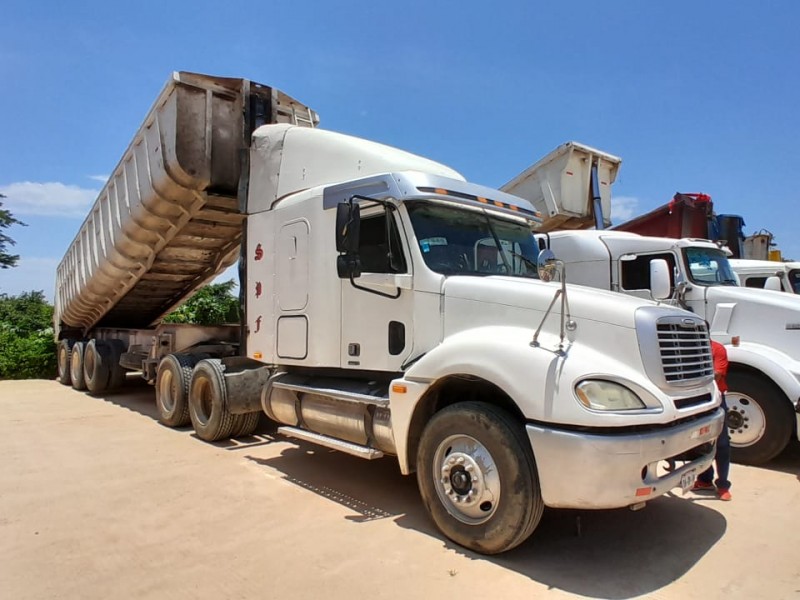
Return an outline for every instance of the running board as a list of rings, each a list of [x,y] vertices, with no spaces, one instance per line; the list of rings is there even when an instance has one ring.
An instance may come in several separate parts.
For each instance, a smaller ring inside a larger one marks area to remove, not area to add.
[[[286,426],[281,426],[276,430],[280,433],[286,436],[306,441],[355,456],[370,460],[381,458],[385,455],[382,451],[372,448],[356,444],[335,438],[294,427]]]

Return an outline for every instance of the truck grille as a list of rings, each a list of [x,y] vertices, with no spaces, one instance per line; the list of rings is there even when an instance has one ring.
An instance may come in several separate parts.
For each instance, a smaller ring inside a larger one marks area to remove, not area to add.
[[[667,317],[658,320],[657,327],[658,343],[665,380],[673,384],[705,378],[713,375],[713,362],[711,352],[710,339],[705,324],[700,320],[678,317]]]

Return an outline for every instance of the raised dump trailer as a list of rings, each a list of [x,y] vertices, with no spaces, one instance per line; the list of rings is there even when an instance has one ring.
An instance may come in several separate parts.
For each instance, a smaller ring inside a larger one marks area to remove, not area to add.
[[[141,328],[151,326],[210,279],[238,260],[243,218],[238,199],[240,176],[247,161],[246,149],[253,129],[267,123],[288,123],[313,126],[319,121],[315,112],[279,90],[244,79],[223,78],[176,71],[168,81],[96,201],[58,268],[55,304],[56,327],[84,333],[94,327]]]
[[[615,180],[621,162],[620,158],[576,142],[568,142],[560,146],[500,188],[504,192],[519,196],[531,202],[544,218],[539,231],[545,232],[560,229],[582,229],[593,226],[600,230],[611,225],[611,186]]]

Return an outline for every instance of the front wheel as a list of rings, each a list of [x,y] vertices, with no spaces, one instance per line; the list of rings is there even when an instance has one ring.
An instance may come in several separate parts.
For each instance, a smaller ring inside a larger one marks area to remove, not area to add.
[[[447,407],[433,416],[423,432],[417,459],[417,479],[422,499],[435,524],[444,535],[460,545],[484,554],[497,554],[513,548],[528,538],[540,521],[544,508],[533,453],[520,423],[504,410],[493,405],[475,402],[466,402]]]
[[[745,372],[731,372],[727,378],[728,390],[726,394],[727,412],[726,424],[729,430],[732,462],[755,465],[766,463],[780,453],[789,442],[795,421],[791,405],[782,392],[771,382],[763,377]]]

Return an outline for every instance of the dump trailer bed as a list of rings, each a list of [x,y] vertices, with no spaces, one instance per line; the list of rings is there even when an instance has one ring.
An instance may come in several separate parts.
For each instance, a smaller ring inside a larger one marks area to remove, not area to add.
[[[55,300],[55,321],[60,330],[79,330],[85,333],[93,327],[149,327],[202,286],[237,260],[242,237],[244,215],[240,209],[239,192],[246,193],[249,138],[255,128],[264,124],[283,122],[314,127],[319,119],[313,110],[276,89],[244,79],[223,78],[184,72],[173,73],[101,192],[57,269]]]

